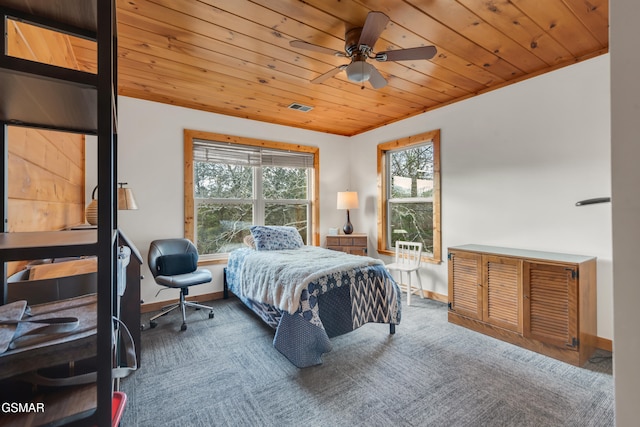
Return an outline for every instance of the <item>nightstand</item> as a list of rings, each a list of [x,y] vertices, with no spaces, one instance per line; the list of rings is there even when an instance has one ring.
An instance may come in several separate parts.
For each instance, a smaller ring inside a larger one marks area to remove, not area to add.
[[[347,235],[335,235],[326,237],[326,245],[327,249],[335,250],[358,255],[367,255],[368,239],[366,234],[362,233],[354,233]]]

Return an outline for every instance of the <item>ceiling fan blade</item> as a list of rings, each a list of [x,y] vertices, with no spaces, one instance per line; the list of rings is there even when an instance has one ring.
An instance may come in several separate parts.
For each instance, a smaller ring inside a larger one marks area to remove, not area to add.
[[[370,69],[370,77],[368,81],[374,89],[379,89],[386,86],[387,85],[387,81],[386,80],[378,70],[373,66],[371,66]]]
[[[313,44],[300,40],[293,40],[289,43],[291,47],[303,49],[310,50],[317,52],[331,55],[341,57],[347,56],[342,52],[321,46]]]
[[[423,46],[425,47],[420,47],[380,52],[375,55],[375,59],[382,62],[387,61],[419,60],[422,59],[430,59],[435,56],[437,49],[433,46]]]
[[[368,14],[358,42],[358,46],[365,45],[373,48],[380,35],[385,28],[389,20],[388,16],[381,12],[371,11]]]
[[[347,65],[342,65],[340,66],[335,68],[321,75],[310,81],[310,82],[314,84],[318,84],[323,82],[328,79],[334,76],[339,72],[343,70],[346,66]]]

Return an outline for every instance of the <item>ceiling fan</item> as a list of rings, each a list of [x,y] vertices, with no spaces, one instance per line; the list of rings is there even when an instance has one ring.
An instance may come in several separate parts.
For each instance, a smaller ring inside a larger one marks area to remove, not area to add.
[[[378,89],[384,87],[388,82],[374,66],[367,62],[367,59],[374,59],[378,62],[429,59],[436,55],[436,47],[428,46],[373,53],[373,47],[389,21],[389,17],[382,12],[372,11],[368,13],[363,27],[348,28],[345,32],[345,53],[299,40],[290,40],[290,46],[335,56],[349,58],[352,62],[337,67],[313,79],[311,83],[322,83],[344,69],[349,80],[358,83],[369,82],[373,88]]]

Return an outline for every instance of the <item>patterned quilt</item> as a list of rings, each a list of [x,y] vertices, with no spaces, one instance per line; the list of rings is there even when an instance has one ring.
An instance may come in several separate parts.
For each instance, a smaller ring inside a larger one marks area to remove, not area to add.
[[[356,329],[366,323],[373,322],[395,325],[400,323],[400,293],[399,288],[380,261],[367,257],[362,257],[311,246],[306,246],[299,249],[283,251],[256,251],[247,247],[231,252],[226,270],[226,286],[267,323],[275,329],[274,347],[298,367],[312,366],[322,363],[321,355],[331,350],[330,338]],[[292,310],[288,304],[292,301],[296,303]],[[257,293],[251,287],[260,288]],[[316,263],[306,260],[317,259]]]

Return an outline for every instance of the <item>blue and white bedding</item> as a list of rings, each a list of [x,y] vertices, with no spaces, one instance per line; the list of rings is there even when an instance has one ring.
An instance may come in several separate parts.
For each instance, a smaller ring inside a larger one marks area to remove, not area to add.
[[[305,367],[320,364],[322,354],[331,350],[330,338],[356,329],[367,322],[395,324],[400,323],[400,290],[380,260],[330,250],[312,246],[303,246],[296,249],[273,250],[237,249],[230,254],[226,274],[226,283],[229,289],[268,324],[275,329],[274,346],[296,366]]]

